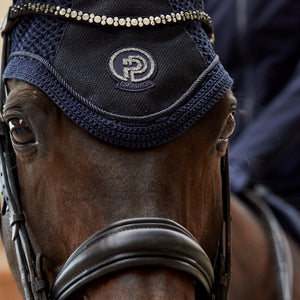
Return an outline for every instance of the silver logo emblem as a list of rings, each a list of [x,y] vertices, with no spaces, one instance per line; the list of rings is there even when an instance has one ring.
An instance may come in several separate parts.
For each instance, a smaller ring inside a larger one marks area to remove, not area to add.
[[[143,49],[135,47],[126,47],[118,50],[112,53],[108,61],[108,70],[110,74],[117,82],[117,88],[128,91],[141,91],[146,90],[154,86],[154,82],[150,79],[155,75],[157,67],[156,61],[152,55],[147,51]]]

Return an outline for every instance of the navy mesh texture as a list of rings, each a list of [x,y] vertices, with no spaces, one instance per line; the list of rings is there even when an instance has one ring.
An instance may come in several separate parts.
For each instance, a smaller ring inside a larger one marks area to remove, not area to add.
[[[62,35],[66,22],[62,19],[45,16],[40,16],[38,15],[33,18],[32,16],[26,16],[22,17],[15,27],[14,32],[12,36],[11,48],[11,52],[19,52],[17,51],[30,52],[36,54],[44,58],[50,62],[53,62],[56,51]],[[51,0],[48,4],[56,5],[62,2],[59,0]],[[72,1],[65,1],[64,5],[71,7]],[[16,4],[23,3],[27,3],[31,1],[18,0]]]
[[[204,31],[200,22],[186,22],[186,24],[184,25],[186,29],[194,40],[203,56],[207,61],[209,65],[210,64],[215,56],[215,53],[211,44]],[[176,11],[197,10],[201,10],[201,1],[199,0],[170,0],[170,2],[175,12]]]
[[[11,52],[22,51],[34,53],[46,59],[51,63],[53,61],[55,53],[66,23],[65,21],[58,18],[42,16],[37,16],[34,18],[25,15],[17,25],[13,36]],[[215,55],[212,47],[203,30],[200,22],[187,22],[185,25],[186,29],[194,40],[200,50],[200,51],[209,64],[211,63]],[[169,0],[174,10],[174,11],[189,10],[201,10],[201,1],[197,0],[187,0],[183,1],[177,0]],[[62,5],[65,7],[71,7],[73,1],[69,0],[52,0],[47,2],[52,5]],[[17,0],[16,4],[33,2],[31,0]],[[51,21],[47,20],[47,19],[51,18]]]
[[[201,10],[201,1],[199,0],[170,0],[170,2],[172,5],[175,11],[188,10]]]
[[[224,94],[232,86],[232,81],[228,74],[220,63],[213,68],[189,100],[167,114],[142,122],[136,122],[128,120],[116,120],[96,112],[85,105],[65,88],[42,62],[32,58],[20,55],[12,57],[5,71],[4,78],[15,78],[26,81],[38,87],[46,93],[73,121],[93,135],[109,143],[119,146],[138,149],[157,146],[172,141],[200,119]],[[45,59],[48,63],[52,63],[66,23],[65,21],[57,18],[44,16],[23,17],[16,27],[12,35],[12,52],[20,51],[33,53]],[[201,53],[209,65],[216,55],[206,35],[203,30],[200,22],[186,22],[184,26],[194,40]],[[170,0],[173,6],[174,11],[201,9],[201,1],[188,1]],[[50,4],[67,6],[71,7],[71,1],[52,0]]]

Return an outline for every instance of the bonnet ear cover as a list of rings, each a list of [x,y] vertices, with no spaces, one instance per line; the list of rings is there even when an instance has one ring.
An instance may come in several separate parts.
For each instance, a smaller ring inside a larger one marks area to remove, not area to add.
[[[202,12],[201,1],[157,0],[142,1],[138,0],[119,1],[103,0],[53,0],[46,4],[18,0],[12,13],[22,14],[11,35],[11,46],[10,59],[4,74],[4,79],[13,78],[24,80],[40,88],[77,124],[100,139],[117,146],[139,149],[157,146],[172,141],[200,119],[222,96],[232,86],[232,80],[219,61],[215,53],[198,17]]]

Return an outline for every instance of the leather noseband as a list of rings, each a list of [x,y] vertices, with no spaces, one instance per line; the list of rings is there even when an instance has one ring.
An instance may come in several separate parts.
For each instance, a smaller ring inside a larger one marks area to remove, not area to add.
[[[82,244],[70,257],[57,277],[51,292],[50,299],[57,300],[63,300],[67,298],[82,287],[92,281],[114,273],[132,268],[148,267],[155,266],[165,267],[181,271],[191,276],[199,286],[205,290],[209,296],[211,296],[214,282],[214,270],[209,258],[193,236],[184,228],[175,222],[167,219],[159,218],[137,218],[119,221],[97,232]]]

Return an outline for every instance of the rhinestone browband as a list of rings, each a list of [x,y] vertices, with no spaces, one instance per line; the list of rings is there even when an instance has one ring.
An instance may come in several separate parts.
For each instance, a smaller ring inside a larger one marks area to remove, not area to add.
[[[173,23],[182,22],[189,20],[196,20],[202,22],[205,31],[213,44],[214,38],[211,19],[209,15],[202,11],[194,10],[176,12],[172,12],[169,14],[162,14],[158,16],[138,17],[117,17],[102,15],[98,15],[81,11],[77,11],[67,7],[55,6],[45,3],[38,2],[40,3],[29,3],[11,6],[9,11],[8,18],[14,19],[22,15],[33,14],[39,14],[50,15],[92,24],[104,26],[112,26],[117,27],[121,26],[132,27],[138,27],[162,25]]]

